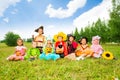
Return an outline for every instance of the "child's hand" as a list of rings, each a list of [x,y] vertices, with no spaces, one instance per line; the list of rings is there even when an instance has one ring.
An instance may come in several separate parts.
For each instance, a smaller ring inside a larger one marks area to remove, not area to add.
[[[16,53],[15,51],[16,56],[21,56],[21,52],[17,50]]]
[[[21,52],[21,56],[24,56],[26,51],[26,49],[22,49]]]

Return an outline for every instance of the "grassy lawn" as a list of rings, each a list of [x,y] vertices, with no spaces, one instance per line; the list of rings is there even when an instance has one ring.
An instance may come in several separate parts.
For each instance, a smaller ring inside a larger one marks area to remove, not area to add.
[[[6,58],[14,52],[14,47],[9,47],[2,43],[0,43],[0,80],[115,80],[112,78],[119,78],[120,80],[120,46],[116,45],[103,45],[103,48],[111,52],[116,56],[117,60],[106,60],[102,58],[98,59],[89,58],[84,60],[78,61],[72,61],[65,59],[60,59],[56,61],[52,61],[36,60],[31,62],[29,61],[7,61]],[[29,48],[31,45],[30,43],[26,43],[25,46]]]

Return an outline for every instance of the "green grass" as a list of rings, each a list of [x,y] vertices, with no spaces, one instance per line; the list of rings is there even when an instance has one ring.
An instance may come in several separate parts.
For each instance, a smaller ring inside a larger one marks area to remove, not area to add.
[[[102,58],[98,59],[89,58],[84,60],[78,61],[72,61],[65,59],[60,59],[56,61],[51,61],[53,60],[48,61],[40,60],[36,60],[31,62],[29,61],[7,61],[6,58],[14,52],[14,47],[9,47],[2,43],[0,43],[0,80],[112,80],[112,78],[119,78],[120,80],[120,46],[116,45],[103,45],[103,48],[111,52],[116,56],[117,60],[106,60]],[[26,43],[25,46],[29,48],[31,45],[30,43]]]

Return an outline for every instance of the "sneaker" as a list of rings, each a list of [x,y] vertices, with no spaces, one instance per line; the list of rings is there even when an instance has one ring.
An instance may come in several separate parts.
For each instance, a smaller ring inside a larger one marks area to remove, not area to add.
[[[81,57],[81,60],[84,60],[84,57]]]

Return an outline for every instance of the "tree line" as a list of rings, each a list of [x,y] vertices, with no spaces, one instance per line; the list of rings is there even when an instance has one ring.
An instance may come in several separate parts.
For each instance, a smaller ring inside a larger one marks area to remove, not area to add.
[[[101,37],[101,41],[102,43],[109,42],[115,42],[120,43],[120,1],[118,0],[112,0],[112,4],[113,6],[111,11],[110,9],[110,15],[109,13],[110,19],[107,21],[101,21],[101,19],[99,19],[94,23],[90,25],[89,23],[85,28],[81,28],[79,31],[77,27],[73,33],[74,36],[76,36],[76,41],[77,41],[82,37],[87,37],[89,42],[91,42],[93,36],[99,35]],[[5,35],[5,39],[2,41],[0,42],[4,42],[9,46],[15,46],[16,44],[17,37],[18,38],[19,38],[21,37],[17,34],[12,33],[14,32],[9,32]],[[26,38],[28,39],[24,41],[31,42],[32,40],[32,38]]]
[[[85,27],[80,29],[80,32],[77,27],[72,35],[76,36],[76,41],[77,41],[81,38],[79,37],[83,37],[83,36],[88,38],[89,42],[90,40],[91,42],[92,36],[99,35],[101,38],[101,40],[103,43],[108,42],[115,42],[120,43],[120,1],[118,0],[112,0],[112,6],[113,6],[111,11],[110,12],[109,17],[110,15],[110,19],[107,21],[103,20],[105,21],[101,21],[101,19],[99,19],[94,23],[90,25],[89,23],[88,26]]]

